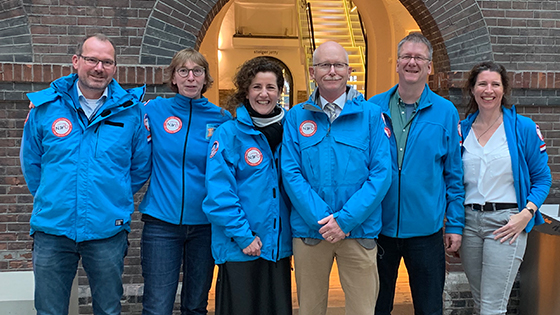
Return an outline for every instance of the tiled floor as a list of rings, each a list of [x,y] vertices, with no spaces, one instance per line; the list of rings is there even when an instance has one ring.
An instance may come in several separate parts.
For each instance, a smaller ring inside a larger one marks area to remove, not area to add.
[[[399,276],[397,280],[397,284],[395,296],[395,305],[392,314],[395,315],[413,315],[412,301],[410,291],[408,284],[408,276],[403,262],[399,269]],[[344,295],[339,282],[337,269],[335,264],[332,271],[330,280],[329,301],[329,308],[327,315],[344,315]],[[295,277],[292,274],[292,300],[294,308],[294,315],[298,315],[297,311],[298,307],[296,293]],[[214,310],[214,284],[213,286],[210,295],[209,307],[210,315],[212,315]],[[215,274],[217,274],[217,268]]]

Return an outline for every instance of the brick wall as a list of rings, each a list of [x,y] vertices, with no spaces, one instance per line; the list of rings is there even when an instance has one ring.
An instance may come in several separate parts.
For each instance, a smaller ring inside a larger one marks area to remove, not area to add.
[[[18,156],[23,123],[28,111],[25,93],[44,89],[52,80],[73,71],[68,64],[77,42],[85,35],[102,32],[114,38],[117,48],[119,67],[115,78],[127,88],[148,83],[146,99],[173,94],[162,84],[163,78],[162,66],[167,65],[174,52],[186,46],[198,48],[211,22],[228,0],[197,0],[189,1],[167,0],[6,0],[0,3],[0,271],[30,270],[30,239],[28,235],[32,199],[28,192],[20,171]],[[560,75],[559,52],[560,10],[558,1],[401,0],[434,46],[434,68],[436,73],[430,79],[431,87],[458,105],[462,102],[460,88],[465,75],[475,62],[483,60],[495,60],[503,63],[512,73],[514,89],[510,100],[517,105],[519,112],[533,119],[540,125],[547,143],[547,151],[550,157],[549,164],[553,173],[553,185],[547,203],[560,203],[560,131]],[[139,235],[142,225],[135,213],[129,254],[123,279],[126,283],[123,314],[138,314],[142,289],[139,262]],[[458,290],[448,292],[452,304],[448,305],[450,312],[469,307],[469,295],[463,278],[457,277]],[[86,286],[80,286],[81,314],[91,313],[91,299]],[[450,274],[462,275],[459,260],[448,260]],[[79,270],[80,285],[87,283],[83,270]],[[306,99],[298,90],[298,100]]]

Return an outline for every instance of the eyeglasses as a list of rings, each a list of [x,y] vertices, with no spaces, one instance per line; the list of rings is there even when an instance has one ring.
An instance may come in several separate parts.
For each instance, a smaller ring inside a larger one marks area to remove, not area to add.
[[[180,68],[176,70],[177,74],[182,77],[188,77],[190,71],[191,72],[192,70],[193,76],[198,77],[204,75],[206,69],[197,67],[197,68],[190,69],[186,68]]]
[[[115,65],[115,61],[111,60],[101,60],[94,57],[83,56],[82,54],[76,56],[83,58],[84,62],[85,60],[86,65],[90,66],[95,67],[101,62],[102,66],[105,68],[110,68]]]
[[[347,63],[333,63],[335,64],[327,63],[319,63],[317,64],[313,64],[314,67],[318,67],[320,69],[324,71],[330,71],[331,67],[335,66],[334,67],[336,71],[340,71],[345,70],[348,65]]]
[[[422,63],[427,62],[432,60],[421,56],[415,56],[405,55],[403,56],[399,56],[398,58],[406,62],[410,62],[411,59],[416,59],[414,60],[418,63]]]

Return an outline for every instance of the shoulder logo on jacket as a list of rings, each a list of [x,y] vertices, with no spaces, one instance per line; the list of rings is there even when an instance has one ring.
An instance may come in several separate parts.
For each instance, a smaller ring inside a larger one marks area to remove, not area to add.
[[[149,124],[149,119],[147,113],[146,113],[143,120],[145,128],[146,128],[149,133],[147,137],[147,141],[150,142],[151,142],[151,132]]]
[[[218,141],[214,141],[213,145],[212,143],[211,151],[209,157],[209,158],[213,158],[217,152],[219,148],[219,143]]]
[[[389,127],[388,128],[387,123],[386,121],[383,113],[381,113],[381,117],[384,125],[384,131],[387,137],[390,139],[391,135],[391,131]]]
[[[544,138],[542,134],[539,126],[537,124],[536,126],[536,131],[539,138],[543,142],[540,146],[540,151],[541,153],[546,151],[546,144],[544,143]]]
[[[58,118],[53,122],[52,127],[52,131],[55,136],[60,137],[64,137],[68,135],[72,130],[72,124],[68,119],[64,118]]]
[[[317,125],[314,121],[310,120],[306,120],[302,122],[299,127],[300,134],[305,137],[310,137],[314,135],[316,133],[317,129]]]
[[[261,151],[257,148],[256,147],[252,147],[248,149],[247,149],[245,153],[245,161],[251,166],[256,166],[260,164],[263,160],[263,155]]]
[[[463,144],[463,140],[461,128],[461,124],[459,121],[457,128],[458,128],[459,142],[460,146],[464,145]]]
[[[181,130],[182,126],[182,122],[180,118],[173,116],[171,116],[166,119],[164,123],[164,127],[165,131],[171,134],[176,133]]]
[[[216,128],[218,128],[219,124],[206,124],[206,140],[210,140]]]

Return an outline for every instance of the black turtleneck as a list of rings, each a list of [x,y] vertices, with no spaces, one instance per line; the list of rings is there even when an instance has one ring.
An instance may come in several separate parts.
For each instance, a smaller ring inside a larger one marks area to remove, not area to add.
[[[255,129],[259,131],[264,134],[269,144],[273,153],[281,142],[283,129],[281,122],[275,122],[263,127],[259,127],[255,126]],[[264,118],[271,118],[281,114],[283,109],[279,106],[275,106],[272,112],[268,114],[264,115],[260,114],[253,109],[249,104],[245,104],[245,107],[251,117]]]

